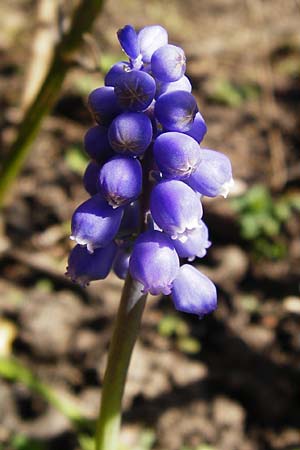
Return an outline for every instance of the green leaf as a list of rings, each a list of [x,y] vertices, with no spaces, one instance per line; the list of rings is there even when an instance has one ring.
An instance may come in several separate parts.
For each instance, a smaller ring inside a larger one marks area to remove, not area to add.
[[[291,205],[285,200],[287,199],[283,199],[281,200],[280,200],[275,203],[273,208],[275,217],[282,222],[284,222],[289,219],[289,218],[291,214]]]
[[[241,235],[244,239],[251,240],[253,240],[259,236],[260,232],[260,226],[255,216],[249,213],[248,214],[244,214],[241,218],[240,216]]]
[[[280,223],[276,219],[271,216],[267,216],[265,215],[261,217],[261,222],[260,220],[262,232],[267,236],[270,237],[278,235],[278,234],[280,230]]]

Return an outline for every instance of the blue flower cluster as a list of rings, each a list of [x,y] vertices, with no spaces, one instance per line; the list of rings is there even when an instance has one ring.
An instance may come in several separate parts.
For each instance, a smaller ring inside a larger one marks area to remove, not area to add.
[[[130,60],[117,62],[105,75],[105,86],[94,90],[88,97],[89,108],[97,124],[86,132],[84,141],[85,149],[92,160],[85,171],[83,182],[90,198],[78,207],[72,217],[72,239],[78,242],[69,257],[67,275],[73,280],[85,285],[91,281],[105,278],[112,268],[120,278],[125,278],[129,270],[132,277],[140,283],[142,292],[154,294],[171,294],[176,308],[181,311],[202,315],[214,310],[217,302],[216,289],[212,281],[189,264],[179,264],[184,259],[191,261],[196,257],[204,257],[210,244],[207,228],[202,218],[201,196],[226,196],[233,182],[230,160],[222,153],[201,147],[201,142],[207,130],[205,122],[197,106],[189,79],[185,76],[186,60],[183,50],[177,46],[169,44],[166,30],[159,25],[147,26],[137,33],[132,26],[127,25],[116,33],[122,48]]]

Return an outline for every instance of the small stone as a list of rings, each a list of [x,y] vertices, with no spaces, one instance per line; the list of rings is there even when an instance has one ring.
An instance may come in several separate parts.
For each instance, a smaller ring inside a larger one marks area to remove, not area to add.
[[[219,426],[230,427],[234,426],[235,427],[240,428],[243,426],[245,419],[245,412],[241,406],[235,402],[225,397],[219,397],[214,401],[213,406],[213,414],[214,420]]]
[[[286,297],[283,301],[283,307],[287,312],[300,315],[300,297],[292,296],[288,296],[290,297]]]

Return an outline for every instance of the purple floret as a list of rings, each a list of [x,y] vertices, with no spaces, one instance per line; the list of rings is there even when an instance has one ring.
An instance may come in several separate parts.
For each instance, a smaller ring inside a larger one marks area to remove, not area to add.
[[[160,96],[155,103],[155,115],[157,119],[166,131],[175,131],[184,132],[189,131],[192,127],[197,110],[198,110],[196,101],[191,93],[184,91],[173,91]]]
[[[152,134],[153,134],[151,121],[147,115],[143,113],[126,112],[119,115],[112,123],[109,129],[108,136],[111,147],[117,152],[121,154],[135,156],[144,153],[147,148],[150,144],[152,139]]]
[[[170,238],[163,233],[156,231],[146,231],[136,240],[130,260],[129,268],[132,277],[140,282],[143,286],[143,292],[155,295],[162,293],[166,295],[170,294],[172,287],[172,283],[178,272],[179,268],[179,259],[175,249]]]
[[[211,312],[217,307],[217,295],[216,288],[212,281],[198,270],[189,264],[181,266],[178,274],[173,283],[172,294],[172,298],[176,309],[180,311],[197,315],[201,318],[202,316]]]
[[[117,156],[105,163],[100,171],[99,182],[102,193],[111,207],[116,208],[130,203],[140,195],[142,188],[142,168],[139,160],[123,156]]]
[[[95,195],[80,205],[73,214],[71,227],[72,231],[71,239],[76,241],[79,245],[86,245],[89,252],[93,253],[94,249],[108,245],[114,238],[119,228],[123,213],[123,208],[114,209],[110,206],[108,204],[100,193]]]

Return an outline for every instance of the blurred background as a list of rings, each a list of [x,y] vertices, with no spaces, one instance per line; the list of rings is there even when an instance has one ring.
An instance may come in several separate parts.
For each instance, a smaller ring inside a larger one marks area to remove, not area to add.
[[[236,186],[230,198],[204,201],[204,219],[209,226],[213,245],[204,260],[196,260],[195,264],[216,282],[219,292],[219,307],[214,314],[200,321],[196,317],[176,313],[169,298],[149,297],[140,337],[135,349],[126,390],[122,450],[300,450],[300,158],[300,84],[300,3],[296,0],[180,0],[141,2],[137,0],[108,0],[69,72],[52,113],[46,119],[0,218],[0,450],[94,449],[89,429],[97,414],[103,373],[113,320],[118,304],[122,283],[113,273],[104,282],[95,282],[85,291],[64,277],[67,256],[71,246],[69,241],[70,217],[75,207],[87,198],[80,180],[87,163],[82,144],[83,134],[93,124],[86,105],[88,92],[103,84],[103,75],[113,63],[123,58],[116,37],[116,30],[129,22],[137,28],[158,23],[167,28],[171,42],[181,46],[187,54],[187,73],[209,129],[203,145],[224,152],[231,158]],[[32,98],[49,63],[53,46],[59,39],[59,29],[67,24],[74,2],[2,0],[0,7],[0,87],[1,165],[7,156],[25,107]]]

